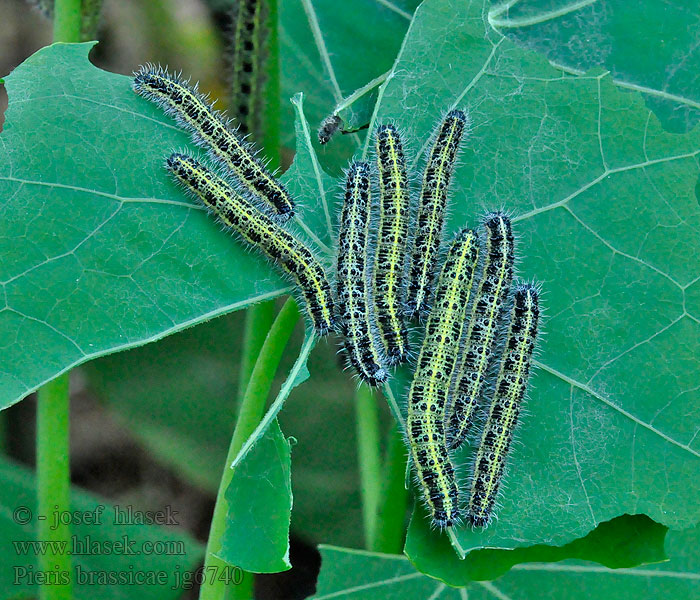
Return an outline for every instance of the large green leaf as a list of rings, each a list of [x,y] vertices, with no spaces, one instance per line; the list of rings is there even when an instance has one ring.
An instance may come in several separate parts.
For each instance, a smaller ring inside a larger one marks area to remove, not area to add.
[[[483,209],[503,207],[513,214],[518,238],[519,270],[523,278],[543,281],[546,315],[539,364],[500,502],[499,519],[485,531],[456,530],[453,541],[460,554],[480,547],[513,548],[539,543],[562,545],[591,531],[597,524],[625,513],[643,513],[671,528],[687,527],[700,520],[700,507],[697,503],[700,443],[696,441],[700,396],[697,386],[700,255],[700,212],[695,194],[700,148],[700,131],[676,135],[666,132],[638,93],[619,89],[605,72],[572,77],[556,69],[536,53],[524,50],[491,29],[485,3],[429,0],[419,7],[392,74],[380,92],[381,101],[372,124],[394,119],[412,134],[407,144],[417,167],[436,119],[452,106],[468,106],[475,124],[454,179],[448,232],[466,224],[476,225]],[[472,449],[457,458],[463,480],[470,469]],[[394,383],[394,396],[405,397],[405,378]]]
[[[546,562],[516,565],[509,573],[494,581],[473,582],[464,589],[456,589],[417,573],[405,558],[327,546],[321,547],[322,563],[315,600],[322,600],[341,597],[350,600],[408,598],[452,599],[515,600],[528,600],[534,598],[552,598],[558,600],[581,600],[598,597],[614,600],[626,600],[634,598],[696,598],[700,593],[700,580],[697,547],[700,542],[700,527],[686,531],[669,533],[665,548],[671,560],[660,564],[632,569],[611,569],[580,561],[567,561],[563,563]]]
[[[0,199],[3,217],[0,221],[0,276],[4,300],[0,313],[0,343],[4,357],[0,380],[0,407],[7,406],[70,367],[100,355],[143,344],[210,318],[280,294],[290,289],[262,258],[220,232],[219,227],[172,183],[162,165],[165,156],[188,143],[188,138],[161,111],[131,91],[129,78],[95,69],[86,59],[91,44],[69,45],[59,44],[40,50],[5,79],[9,100],[4,131],[0,137]],[[296,166],[290,188],[308,195],[299,196],[305,222],[298,222],[309,238],[330,240],[328,203],[333,192],[321,188],[322,172]],[[308,167],[315,165],[315,157],[304,157],[312,148],[308,138],[299,140],[298,157]],[[301,98],[296,99],[297,111],[301,115]]]
[[[599,66],[609,70],[616,83],[622,87],[642,91],[648,104],[666,127],[678,131],[686,131],[696,124],[700,115],[700,89],[698,85],[700,62],[697,32],[700,25],[700,11],[696,2],[681,0],[670,2],[639,2],[631,12],[629,3],[622,0],[585,0],[561,5],[550,0],[518,0],[514,2],[495,2],[489,13],[489,21],[492,26],[517,42],[542,52],[550,60],[573,72],[581,72]]]
[[[121,578],[138,577],[146,581],[161,572],[164,574],[160,583],[139,586],[139,598],[155,600],[180,598],[182,591],[181,586],[202,559],[203,547],[188,536],[170,529],[136,523],[135,515],[129,519],[126,506],[115,505],[81,491],[73,490],[71,507],[75,519],[80,518],[87,522],[72,525],[71,534],[76,537],[64,551],[73,553],[71,578],[73,579],[75,599],[103,598],[107,600],[132,598],[133,585],[118,586],[108,580],[119,582]],[[29,545],[43,540],[36,540],[37,519],[45,516],[52,521],[55,515],[38,515],[36,507],[36,481],[33,474],[19,465],[2,459],[0,463],[0,554],[3,558],[0,574],[0,599],[24,597],[38,594],[37,577],[37,555],[42,549]],[[171,514],[171,519],[178,520],[176,512]],[[122,515],[119,522],[115,521],[116,514]]]

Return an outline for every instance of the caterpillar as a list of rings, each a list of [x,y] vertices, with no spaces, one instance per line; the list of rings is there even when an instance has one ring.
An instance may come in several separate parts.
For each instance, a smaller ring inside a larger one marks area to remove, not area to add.
[[[455,524],[459,517],[459,492],[455,478],[454,467],[449,457],[446,441],[444,415],[449,387],[462,332],[464,317],[478,263],[478,239],[473,230],[463,229],[454,239],[439,277],[436,290],[436,300],[428,318],[425,337],[420,352],[417,366],[408,396],[407,435],[413,461],[416,469],[424,500],[430,510],[433,525],[441,529]]]
[[[216,215],[223,224],[233,229],[247,242],[260,250],[279,265],[300,287],[310,319],[319,335],[325,335],[334,328],[334,303],[329,282],[322,265],[307,246],[236,192],[227,182],[195,159],[184,154],[174,153],[167,160],[166,167],[184,187]]]
[[[345,194],[340,223],[337,264],[337,293],[341,330],[344,337],[344,346],[350,362],[362,380],[375,386],[385,381],[388,377],[385,361],[374,328],[370,313],[370,302],[368,294],[369,266],[369,256],[368,241],[371,223],[370,216],[371,201],[370,188],[370,168],[368,163],[358,162],[352,164],[347,173]]]
[[[254,156],[248,144],[231,130],[227,121],[220,112],[213,109],[205,97],[198,93],[197,86],[191,89],[188,84],[169,74],[165,70],[147,65],[139,70],[134,76],[133,87],[136,93],[154,102],[181,125],[190,131],[195,142],[207,149],[212,157],[235,176],[239,182],[243,191],[252,199],[262,199],[264,207],[270,206],[282,221],[294,215],[294,203],[288,191],[265,167],[261,161]]]
[[[483,527],[489,523],[505,467],[508,453],[517,423],[521,405],[525,396],[533,352],[538,332],[539,308],[539,292],[533,284],[521,284],[515,290],[504,351],[490,408],[477,453],[470,496],[468,503],[468,519],[474,527]]]
[[[260,116],[258,112],[262,103],[260,87],[261,79],[262,47],[265,39],[266,29],[262,16],[264,0],[238,0],[233,3],[232,14],[232,41],[231,61],[232,83],[231,109],[239,124],[239,131],[244,134],[251,132],[260,133]]]
[[[318,139],[320,144],[324,145],[329,142],[331,138],[338,130],[342,124],[342,120],[339,115],[333,114],[326,117],[321,124],[318,131]]]
[[[460,361],[450,397],[450,405],[447,410],[447,418],[448,442],[451,449],[459,447],[464,440],[483,389],[490,367],[503,307],[506,302],[513,275],[514,251],[514,241],[510,219],[503,212],[493,212],[485,216],[483,226],[486,234],[483,273],[478,285],[468,320]]]
[[[451,110],[440,125],[424,171],[422,189],[417,214],[415,239],[411,256],[407,306],[410,317],[420,317],[427,309],[438,258],[449,185],[460,142],[468,123],[466,114],[460,110]]]
[[[408,359],[408,336],[404,317],[406,256],[409,222],[410,200],[404,153],[401,140],[395,127],[391,125],[381,125],[376,132],[376,154],[379,177],[380,203],[379,221],[373,278],[373,295],[377,322],[386,353],[388,364],[395,365]]]

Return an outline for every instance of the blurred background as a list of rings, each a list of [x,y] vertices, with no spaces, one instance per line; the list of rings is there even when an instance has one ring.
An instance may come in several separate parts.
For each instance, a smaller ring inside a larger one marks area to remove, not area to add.
[[[160,510],[168,504],[180,513],[180,526],[205,543],[215,496],[235,419],[239,356],[238,340],[243,338],[244,313],[231,314],[148,345],[91,362],[71,373],[71,467],[73,483],[115,503],[132,505],[143,510]],[[297,440],[292,452],[293,511],[291,555],[292,571],[257,577],[256,598],[303,598],[313,593],[320,562],[315,546],[319,542],[359,548],[363,546],[361,512],[355,443],[354,408],[355,381],[342,371],[342,358],[337,356],[337,339],[320,342],[309,360],[310,380],[292,392],[279,419],[283,431]],[[219,100],[216,107],[225,108],[228,96],[226,66],[230,0],[105,0],[97,44],[90,57],[94,64],[106,70],[128,75],[145,62],[159,63],[200,81],[201,88]],[[7,74],[30,55],[51,42],[51,23],[35,8],[22,0],[0,0],[0,77]],[[306,108],[312,128],[333,109],[333,101],[320,85],[309,91],[309,76],[295,78],[296,69],[282,67],[282,94],[283,168],[291,162],[294,142],[292,112],[286,99],[300,89],[312,92]],[[35,398],[31,396],[0,414],[7,436],[6,454],[32,468],[34,464]],[[295,61],[308,62],[307,71],[323,72],[300,2],[285,0],[283,11],[298,11],[300,27],[279,32],[282,47],[295,45]],[[341,141],[331,149],[317,147],[327,169],[338,170],[353,150]],[[272,398],[295,359],[304,334],[300,324],[282,362]],[[384,400],[378,398],[384,432],[389,430],[391,420]],[[5,112],[8,100],[4,87],[0,85],[0,115]],[[197,597],[194,591],[182,597]]]

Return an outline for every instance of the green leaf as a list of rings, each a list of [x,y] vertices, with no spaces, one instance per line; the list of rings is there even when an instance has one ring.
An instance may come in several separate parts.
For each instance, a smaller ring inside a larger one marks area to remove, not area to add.
[[[76,599],[103,598],[107,600],[131,598],[132,585],[118,586],[113,582],[130,577],[151,578],[163,572],[161,583],[139,585],[139,598],[157,600],[181,597],[183,589],[178,587],[202,561],[203,547],[187,535],[169,529],[136,523],[134,512],[129,518],[127,506],[115,505],[74,488],[71,507],[73,519],[82,518],[86,523],[72,524],[72,534],[76,538],[65,551],[72,551],[72,576]],[[0,553],[4,559],[0,574],[0,598],[5,599],[37,595],[39,587],[31,579],[38,577],[36,555],[40,550],[24,546],[24,542],[36,542],[36,529],[37,519],[44,516],[53,521],[55,515],[37,515],[36,510],[36,483],[34,474],[19,465],[0,458]],[[178,518],[175,510],[170,516],[177,522]],[[31,514],[28,524],[20,521]],[[125,554],[126,548],[139,554]],[[114,522],[117,512],[122,521]]]
[[[322,564],[315,600],[322,600],[339,597],[355,600],[365,599],[416,598],[488,600],[551,597],[560,600],[582,600],[594,597],[600,597],[612,600],[626,600],[630,598],[694,598],[700,594],[699,560],[696,546],[700,541],[700,527],[680,532],[670,532],[666,542],[666,550],[671,559],[665,563],[632,569],[611,569],[586,562],[570,560],[563,563],[546,562],[517,565],[507,574],[494,581],[474,581],[463,589],[455,589],[415,572],[404,557],[376,554],[349,549],[321,546]]]
[[[291,568],[289,557],[289,529],[292,506],[291,471],[291,450],[289,444],[275,419],[263,436],[237,467],[225,495],[228,506],[226,526],[220,550],[216,551],[217,556],[229,563],[240,567],[246,571],[259,573],[284,571]]]
[[[222,233],[217,225],[176,187],[163,168],[163,160],[173,149],[185,146],[189,139],[160,110],[131,91],[129,78],[104,72],[90,65],[86,58],[92,44],[56,45],[40,50],[6,78],[9,101],[4,131],[0,137],[0,195],[4,217],[0,222],[0,274],[4,302],[0,312],[0,342],[4,358],[0,382],[0,407],[8,406],[56,375],[97,356],[140,345],[208,319],[290,290],[264,259]],[[328,193],[318,191],[299,198],[311,225],[299,220],[299,227],[312,238],[326,226]],[[291,188],[306,192],[319,175],[296,166]],[[310,165],[308,140],[300,140],[299,159]]]
[[[218,488],[237,413],[236,393],[239,347],[231,342],[242,335],[242,311],[212,320],[142,347],[104,357],[86,364],[82,368],[92,391],[118,418],[158,460],[177,470],[182,477],[215,495]]]
[[[462,560],[452,551],[447,537],[434,535],[422,514],[415,512],[411,520],[405,552],[416,568],[453,586],[464,586],[475,580],[492,580],[501,576],[518,563],[541,562],[554,562],[572,558],[597,562],[609,568],[636,567],[641,564],[665,561],[664,543],[667,528],[656,523],[644,515],[624,515],[607,522],[602,523],[587,535],[560,547],[542,544],[510,550],[487,549],[473,551]]]
[[[624,89],[634,89],[643,92],[646,102],[666,128],[675,131],[688,131],[696,124],[700,115],[700,89],[698,85],[698,73],[700,69],[700,55],[697,51],[697,31],[700,24],[700,12],[696,3],[684,1],[667,3],[647,2],[637,4],[634,12],[629,12],[629,3],[622,0],[585,0],[554,7],[549,0],[521,0],[517,2],[495,3],[489,14],[489,21],[492,26],[521,45],[535,49],[552,61],[573,72],[584,72],[598,65],[610,71],[615,82]]]
[[[538,366],[500,500],[499,519],[484,531],[456,530],[454,544],[460,555],[481,547],[513,548],[542,543],[560,546],[588,533],[600,523],[626,513],[644,513],[669,528],[689,527],[699,520],[700,443],[697,439],[700,392],[696,386],[699,343],[700,212],[694,190],[699,173],[700,131],[679,135],[666,132],[639,94],[618,88],[607,74],[596,72],[580,77],[563,74],[537,54],[520,48],[489,27],[487,5],[444,0],[428,0],[419,8],[390,78],[380,92],[381,100],[373,125],[393,119],[412,135],[407,145],[415,157],[411,165],[417,169],[436,119],[453,105],[469,107],[474,123],[454,179],[448,233],[466,224],[476,225],[484,209],[504,208],[514,215],[521,277],[543,282],[545,315]],[[469,448],[457,460],[461,479],[466,480],[474,451]],[[395,398],[405,398],[406,373],[393,384]]]

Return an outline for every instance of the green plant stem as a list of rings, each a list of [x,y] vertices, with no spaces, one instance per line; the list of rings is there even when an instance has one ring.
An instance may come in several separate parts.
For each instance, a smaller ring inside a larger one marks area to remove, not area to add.
[[[358,457],[361,487],[363,520],[365,540],[365,544],[368,549],[374,547],[382,477],[381,468],[379,421],[378,406],[372,390],[366,384],[361,384],[355,395]]]
[[[296,303],[291,297],[285,303],[274,322],[264,342],[254,367],[240,408],[237,422],[234,430],[218,492],[207,545],[204,567],[204,573],[218,573],[228,564],[214,556],[221,546],[221,540],[225,531],[228,508],[225,493],[233,477],[233,470],[229,468],[233,460],[262,417],[271,387],[284,350],[300,317]],[[225,597],[227,586],[224,581],[209,577],[200,589],[200,600],[220,600]],[[252,598],[252,589],[242,585],[230,590],[235,598]],[[248,596],[243,595],[247,590]]]
[[[67,372],[39,389],[37,403],[36,453],[37,489],[37,514],[46,518],[37,520],[37,540],[70,544],[71,532],[69,525],[60,525],[52,530],[53,520],[50,516],[56,513],[62,514],[70,510],[70,477],[69,434],[70,430],[69,405],[69,376]],[[66,552],[55,554],[49,552],[37,555],[38,569],[42,572],[64,572],[69,574],[68,581],[65,585],[44,585],[39,587],[39,599],[44,600],[70,600],[72,596],[71,555]],[[54,7],[53,42],[79,42],[81,38],[81,0],[56,0]]]
[[[239,373],[238,394],[239,406],[243,399],[256,361],[266,337],[275,318],[275,302],[271,300],[253,305],[246,310],[243,342]]]
[[[54,11],[53,34],[54,42],[64,42],[69,43],[81,41],[81,0],[55,0]]]
[[[394,425],[389,435],[382,479],[382,485],[374,543],[370,550],[391,554],[402,554],[405,533],[408,492],[405,485],[405,474],[407,458],[406,446],[398,426]]]
[[[39,389],[37,409],[36,456],[37,480],[37,515],[43,515],[45,519],[37,520],[37,540],[64,543],[70,548],[71,531],[69,525],[61,525],[52,530],[54,513],[62,514],[70,510],[69,432],[69,375],[65,373]],[[72,577],[70,553],[65,552],[55,554],[49,553],[37,555],[39,572],[68,572]],[[69,583],[65,585],[39,585],[39,596],[41,600],[69,600],[72,596],[72,587],[69,576]]]

